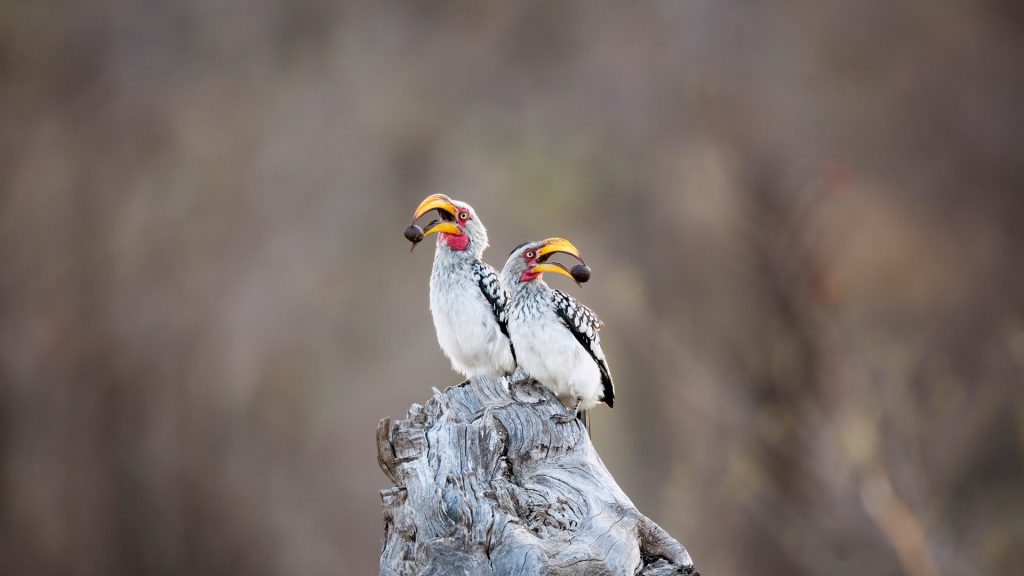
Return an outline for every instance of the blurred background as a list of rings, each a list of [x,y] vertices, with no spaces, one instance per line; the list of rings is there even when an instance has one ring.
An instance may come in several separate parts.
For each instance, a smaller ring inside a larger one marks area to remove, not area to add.
[[[1024,12],[1015,1],[634,2],[443,2],[430,5],[294,0],[137,2],[98,0],[74,3],[0,1],[0,562],[6,574],[59,575],[186,574],[374,574],[384,533],[378,491],[389,484],[375,463],[375,424],[459,381],[438,350],[427,306],[431,245],[411,253],[401,233],[420,199],[437,191],[472,203],[492,232],[488,261],[499,267],[517,243],[559,234],[579,245],[595,273],[585,288],[551,280],[597,310],[618,389],[617,408],[593,413],[595,445],[627,495],[687,547],[703,574],[1021,574],[1024,569]]]

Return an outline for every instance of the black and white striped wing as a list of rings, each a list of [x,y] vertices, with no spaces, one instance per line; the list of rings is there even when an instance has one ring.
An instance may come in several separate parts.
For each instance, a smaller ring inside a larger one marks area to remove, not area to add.
[[[516,359],[515,352],[507,327],[507,308],[509,301],[508,293],[502,285],[498,274],[495,269],[485,263],[478,260],[473,263],[473,275],[481,292],[490,304],[496,320],[502,333],[508,338],[514,362]]]
[[[614,387],[607,361],[601,348],[598,333],[603,324],[593,311],[564,292],[557,290],[553,290],[552,302],[558,316],[578,341],[597,363],[601,373],[603,401],[610,407],[614,405]]]

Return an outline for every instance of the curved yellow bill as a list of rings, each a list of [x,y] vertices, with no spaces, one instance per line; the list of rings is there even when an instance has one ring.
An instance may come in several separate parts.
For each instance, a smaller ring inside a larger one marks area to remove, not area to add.
[[[568,240],[561,238],[549,238],[544,240],[542,246],[536,251],[539,258],[551,254],[560,252],[569,254],[583,262],[583,258],[577,249]],[[562,269],[562,273],[567,273]],[[554,270],[545,270],[549,272]]]
[[[455,217],[457,213],[457,209],[448,197],[442,194],[434,194],[424,199],[417,208],[414,213],[412,221],[414,222],[428,212],[435,209],[442,210]]]
[[[542,273],[549,272],[563,275],[572,279],[575,283],[576,280],[569,271],[559,264],[555,263],[542,263],[535,265],[531,270],[536,273]]]
[[[446,221],[438,221],[428,226],[423,232],[424,237],[434,233],[442,232],[454,235],[461,235],[462,232],[454,223]]]

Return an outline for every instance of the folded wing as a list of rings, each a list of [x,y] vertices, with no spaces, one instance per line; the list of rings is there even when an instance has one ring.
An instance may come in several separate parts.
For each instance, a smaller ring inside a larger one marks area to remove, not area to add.
[[[612,408],[614,400],[614,387],[607,361],[601,348],[598,333],[603,323],[592,310],[561,290],[552,290],[554,308],[561,321],[570,331],[581,345],[591,356],[597,364],[600,370],[603,396],[602,401]]]

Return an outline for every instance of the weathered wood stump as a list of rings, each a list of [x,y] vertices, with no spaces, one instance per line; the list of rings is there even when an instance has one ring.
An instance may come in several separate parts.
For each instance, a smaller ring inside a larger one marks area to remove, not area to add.
[[[566,410],[544,387],[526,379],[476,379],[435,394],[424,406],[413,405],[404,420],[382,419],[377,433],[379,464],[396,487],[382,490],[386,540],[380,561],[380,573],[387,575],[533,575],[542,574],[649,575],[694,575],[692,560],[684,547],[636,509],[603,465],[580,422],[559,423],[550,417]]]

